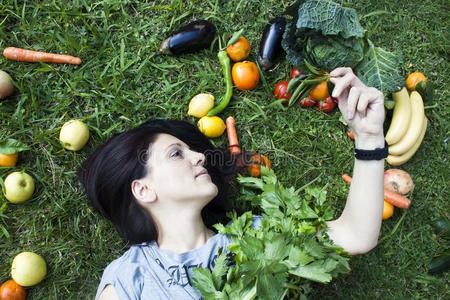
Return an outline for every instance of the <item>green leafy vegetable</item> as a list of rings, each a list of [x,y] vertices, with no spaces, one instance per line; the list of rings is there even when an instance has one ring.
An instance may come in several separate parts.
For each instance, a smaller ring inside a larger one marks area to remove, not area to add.
[[[364,35],[364,30],[359,22],[358,16],[355,10],[350,8],[346,8],[335,2],[326,0],[309,0],[299,7],[296,27],[300,29],[312,29],[320,33],[324,36],[331,35],[339,35],[345,39],[353,37],[357,37],[362,38]]]
[[[232,222],[226,226],[219,224],[215,226],[220,233],[228,235],[232,240],[228,250],[228,257],[226,252],[220,254],[212,271],[205,269],[195,269],[193,284],[202,294],[205,299],[296,299],[308,295],[310,281],[328,283],[333,278],[350,270],[348,263],[349,256],[339,247],[332,244],[326,233],[326,220],[330,220],[333,215],[326,203],[326,192],[320,189],[307,187],[303,191],[283,187],[278,181],[273,170],[262,167],[262,178],[238,177],[241,188],[242,199],[250,204],[252,210],[260,213],[261,224],[255,228],[253,212],[249,211],[239,216],[232,214]]]
[[[329,72],[338,67],[350,67],[356,70],[365,84],[375,87],[387,94],[398,90],[399,82],[403,80],[400,71],[401,59],[398,55],[373,46],[367,38],[365,31],[360,24],[358,16],[355,9],[344,7],[339,3],[329,0],[306,0],[295,2],[287,11],[290,15],[294,9],[298,7],[297,13],[287,26],[283,37],[282,46],[286,52],[287,61],[295,66],[303,65],[307,61],[325,72]]]
[[[356,72],[359,78],[369,86],[375,87],[380,90],[385,91],[399,91],[404,84],[404,78],[398,73],[398,67],[401,63],[401,57],[395,54],[374,46],[372,42],[368,39],[368,50],[364,59],[356,68]]]
[[[304,55],[305,46],[307,38],[304,34],[296,34],[297,30],[295,22],[294,21],[287,24],[286,27],[281,44],[286,53],[286,58],[289,63],[294,66],[300,66],[303,62],[306,57]]]
[[[332,70],[338,67],[344,66],[354,68],[364,57],[364,43],[362,38],[353,38],[343,39],[338,36],[333,36],[327,37],[315,35],[307,39],[306,50],[310,62],[319,67],[326,70]]]
[[[0,141],[0,153],[3,154],[13,154],[18,152],[25,151],[29,149],[28,146],[27,146],[19,141],[12,139],[8,139],[6,140]]]

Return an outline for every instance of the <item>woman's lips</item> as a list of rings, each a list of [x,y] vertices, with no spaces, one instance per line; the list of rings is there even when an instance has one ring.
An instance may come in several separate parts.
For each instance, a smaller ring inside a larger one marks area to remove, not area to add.
[[[196,177],[199,177],[204,175],[208,175],[209,177],[209,175],[206,169],[203,170],[196,175]]]

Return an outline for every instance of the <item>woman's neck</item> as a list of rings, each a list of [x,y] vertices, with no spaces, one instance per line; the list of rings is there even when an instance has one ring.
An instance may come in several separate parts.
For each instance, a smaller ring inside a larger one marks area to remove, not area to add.
[[[191,212],[175,213],[171,212],[170,214],[157,214],[160,218],[154,218],[158,229],[158,238],[157,243],[160,249],[167,250],[177,253],[183,253],[200,247],[206,243],[208,239],[214,235],[214,232],[207,228],[204,224],[200,212]]]

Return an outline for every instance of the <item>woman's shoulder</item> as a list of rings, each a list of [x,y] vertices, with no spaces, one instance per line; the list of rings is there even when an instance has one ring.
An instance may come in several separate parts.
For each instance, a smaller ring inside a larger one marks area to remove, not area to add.
[[[127,250],[119,257],[110,262],[104,270],[104,274],[112,272],[115,273],[116,270],[124,268],[126,266],[138,266],[140,261],[143,257],[143,247],[147,246],[147,244],[142,243],[144,244],[133,245]]]
[[[140,244],[138,245],[133,245],[119,257],[110,262],[106,267],[103,272],[100,283],[98,287],[96,299],[98,298],[100,294],[107,285],[112,285],[118,294],[120,299],[135,299],[129,296],[124,297],[125,294],[136,292],[142,284],[141,280],[145,277],[145,268],[142,268],[145,257],[143,247],[148,246],[145,244]]]

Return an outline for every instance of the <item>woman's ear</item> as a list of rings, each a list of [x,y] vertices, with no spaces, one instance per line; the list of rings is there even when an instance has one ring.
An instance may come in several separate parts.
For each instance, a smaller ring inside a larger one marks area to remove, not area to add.
[[[148,183],[143,180],[139,179],[140,180],[134,180],[131,184],[131,189],[134,196],[139,202],[146,203],[151,203],[155,201],[156,201],[156,194],[154,190],[150,187]]]

